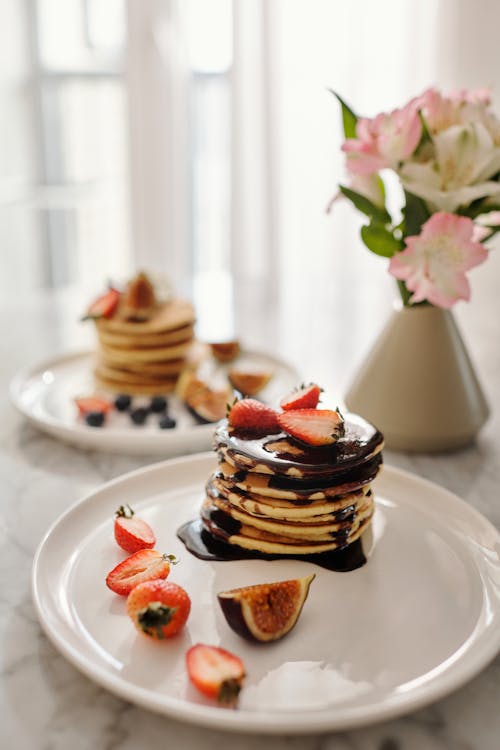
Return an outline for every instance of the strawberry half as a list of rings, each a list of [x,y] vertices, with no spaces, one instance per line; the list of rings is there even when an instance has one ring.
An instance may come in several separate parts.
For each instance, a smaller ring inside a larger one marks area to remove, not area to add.
[[[312,383],[308,385],[304,385],[297,389],[281,400],[280,405],[283,410],[303,409],[308,408],[315,409],[319,401],[322,389],[316,384]]]
[[[95,300],[88,308],[82,320],[104,318],[111,318],[116,310],[121,294],[117,289],[110,287],[106,293]]]
[[[93,396],[87,397],[79,397],[74,399],[76,405],[79,411],[80,416],[84,416],[89,413],[94,412],[107,414],[113,407],[113,403],[106,399]]]
[[[219,647],[201,644],[196,644],[189,649],[186,654],[186,662],[188,674],[191,681],[199,691],[208,697],[216,699],[220,704],[233,705],[237,700],[245,673],[244,665],[240,658],[228,651]]]
[[[284,412],[278,415],[278,423],[286,433],[308,445],[319,446],[334,444],[343,433],[344,427],[344,420],[338,412],[330,410],[306,409],[297,409]]]
[[[116,518],[114,522],[114,533],[115,539],[118,545],[127,552],[133,553],[141,549],[149,549],[153,548],[156,542],[156,538],[152,529],[145,521],[139,518],[135,517],[134,511],[128,506],[120,506],[116,513]]]
[[[231,427],[251,432],[276,433],[280,431],[280,427],[278,423],[278,415],[274,410],[256,399],[245,398],[235,402],[228,412],[228,422]]]
[[[162,639],[171,637],[178,633],[184,626],[190,613],[191,603],[190,597],[184,589],[176,584],[165,580],[155,580],[142,583],[134,587],[127,599],[127,611],[139,631],[155,639]]]
[[[174,555],[167,555],[151,549],[142,549],[128,557],[120,563],[110,572],[106,578],[106,585],[114,592],[120,595],[127,596],[135,586],[146,581],[158,579],[165,579],[169,574],[171,564],[176,562]]]

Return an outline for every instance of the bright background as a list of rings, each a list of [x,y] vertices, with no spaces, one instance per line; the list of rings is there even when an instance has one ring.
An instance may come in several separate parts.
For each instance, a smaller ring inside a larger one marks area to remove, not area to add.
[[[262,339],[262,325],[253,327],[252,309],[269,320],[268,341],[258,341],[264,348],[276,346],[296,360],[321,362],[317,352],[330,351],[342,377],[340,362],[357,362],[390,309],[395,294],[383,260],[369,254],[358,238],[361,219],[350,205],[337,202],[329,216],[324,210],[344,174],[338,106],[327,88],[336,89],[359,113],[371,115],[400,105],[430,85],[448,88],[490,85],[499,104],[500,72],[497,36],[500,8],[495,0],[360,0],[356,3],[329,0],[0,0],[0,294],[6,299],[53,289],[83,300],[100,292],[108,278],[119,282],[139,267],[166,273],[178,289],[196,301],[201,338],[222,338],[243,332],[251,339]],[[473,305],[485,307],[497,291],[498,255],[472,274]],[[457,305],[458,316],[466,320],[468,305]]]

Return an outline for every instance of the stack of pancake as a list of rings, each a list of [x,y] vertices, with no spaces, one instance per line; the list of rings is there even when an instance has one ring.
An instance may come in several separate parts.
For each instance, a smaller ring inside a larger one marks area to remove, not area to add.
[[[98,358],[94,373],[98,385],[112,391],[130,394],[159,394],[172,391],[175,385],[180,372],[184,368],[193,343],[195,315],[192,305],[181,299],[173,299],[167,302],[154,304],[146,319],[131,316],[129,307],[121,299],[113,316],[109,318],[101,317],[95,320],[99,341]]]
[[[317,447],[305,445],[284,433],[257,437],[240,433],[229,427],[226,420],[220,423],[215,434],[215,448],[219,456],[219,466],[209,479],[206,488],[206,496],[201,509],[201,518],[205,533],[232,546],[267,555],[300,556],[317,554],[345,548],[360,537],[370,523],[374,509],[371,483],[378,473],[382,460],[383,437],[379,431],[357,415],[349,414],[345,416],[344,433],[334,445]]]

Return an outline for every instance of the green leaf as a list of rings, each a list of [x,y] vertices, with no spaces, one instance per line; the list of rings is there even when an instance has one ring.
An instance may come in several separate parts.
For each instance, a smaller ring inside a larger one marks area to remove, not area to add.
[[[356,135],[356,126],[358,117],[337,93],[331,89],[328,89],[336,98],[341,105],[343,126],[345,138],[354,138]]]
[[[365,196],[345,186],[339,185],[339,189],[342,194],[352,202],[357,209],[378,223],[383,224],[391,223],[391,218],[387,210],[376,205],[369,199]]]
[[[391,232],[382,226],[374,223],[361,227],[361,236],[363,241],[369,250],[380,256],[389,258],[404,248],[404,244],[402,241],[396,239]]]
[[[417,153],[425,144],[432,142],[432,139],[427,123],[421,110],[418,110],[418,116],[420,120],[422,127],[422,132],[420,140],[416,150]]]
[[[474,200],[468,207],[460,209],[457,213],[468,217],[474,219],[481,215],[487,214],[491,211],[496,211],[500,210],[500,204],[496,204],[492,202],[490,197]]]
[[[429,219],[431,214],[424,201],[420,198],[405,190],[405,195],[406,203],[403,209],[404,219],[404,236],[411,236],[420,234],[422,225]]]

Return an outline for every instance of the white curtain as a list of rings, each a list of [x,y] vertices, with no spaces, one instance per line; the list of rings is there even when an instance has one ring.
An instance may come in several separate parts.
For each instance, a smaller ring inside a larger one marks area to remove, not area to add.
[[[233,0],[233,38],[231,150],[232,157],[231,216],[231,284],[238,299],[259,306],[275,317],[279,308],[284,318],[275,322],[283,351],[293,348],[293,339],[304,325],[304,308],[316,329],[315,336],[303,336],[303,357],[308,358],[307,346],[341,350],[350,361],[360,358],[359,341],[372,339],[392,304],[393,292],[385,261],[370,254],[359,241],[360,218],[351,206],[338,201],[329,216],[324,210],[338,183],[344,178],[339,108],[328,87],[340,93],[358,113],[370,116],[399,106],[431,85],[449,88],[490,85],[500,93],[496,35],[500,6],[493,0],[384,0],[347,3],[343,0]],[[143,177],[134,187],[142,193],[135,202],[136,226],[140,226],[146,206],[149,213],[149,236],[135,244],[139,260],[155,254],[164,267],[188,274],[194,270],[182,258],[186,253],[187,230],[182,228],[189,211],[182,159],[190,159],[179,118],[183,112],[182,73],[177,50],[182,34],[165,34],[165,28],[175,22],[174,0],[129,0],[137,25],[130,30],[134,36],[150,5],[164,20],[149,16],[150,37],[158,45],[158,27],[165,42],[162,66],[153,74],[148,66],[159,63],[147,46],[130,60],[139,70],[143,64],[141,108],[137,106],[132,89],[132,157]],[[154,151],[162,132],[176,139],[174,152]],[[149,152],[148,166],[136,150],[138,139]],[[217,296],[210,291],[199,296],[209,308]],[[162,87],[162,74],[169,101],[153,92],[155,87]],[[335,321],[325,320],[334,299]],[[233,298],[226,285],[223,297],[227,306]],[[146,121],[151,120],[154,138],[150,139]],[[168,233],[154,237],[157,225]],[[251,328],[251,315],[246,315],[246,328]],[[178,224],[171,239],[171,222]]]

